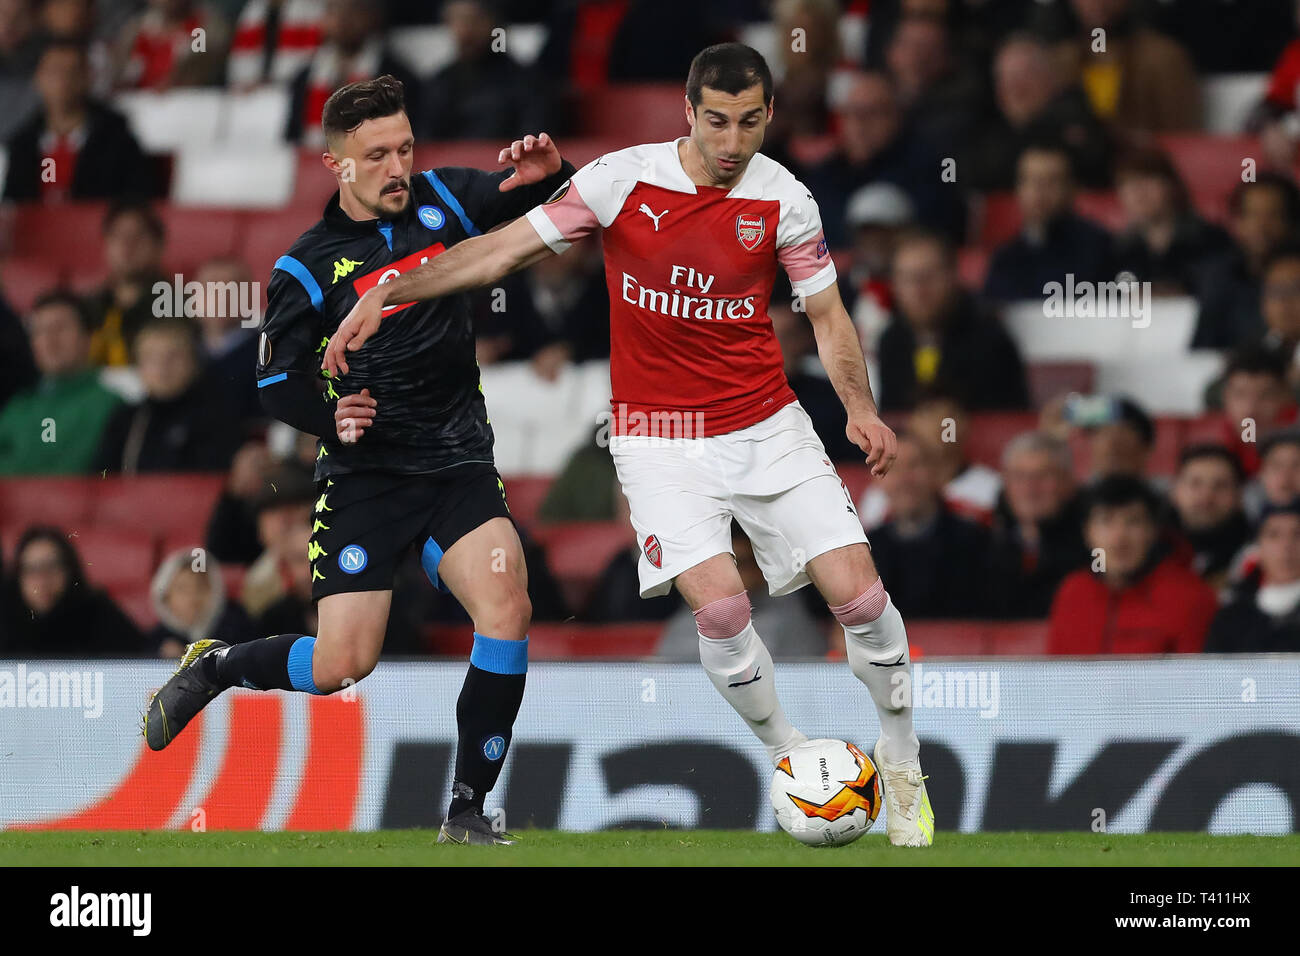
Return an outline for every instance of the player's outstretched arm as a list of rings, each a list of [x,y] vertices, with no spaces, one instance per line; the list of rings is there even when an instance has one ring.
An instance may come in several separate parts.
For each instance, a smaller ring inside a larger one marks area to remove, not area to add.
[[[490,284],[553,253],[526,219],[519,219],[496,231],[461,242],[412,271],[377,286],[361,297],[331,338],[323,356],[322,367],[333,375],[348,374],[346,353],[357,350],[378,330],[388,306],[432,299]]]
[[[881,477],[889,471],[897,455],[897,439],[893,431],[881,420],[870,389],[864,358],[856,329],[843,304],[837,286],[832,285],[804,299],[805,309],[814,330],[820,357],[830,380],[847,412],[846,435],[866,453],[872,476]]]

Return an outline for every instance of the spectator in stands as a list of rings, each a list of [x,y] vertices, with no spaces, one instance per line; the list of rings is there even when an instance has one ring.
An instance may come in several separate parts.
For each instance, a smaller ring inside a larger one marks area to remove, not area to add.
[[[104,266],[107,272],[105,283],[85,300],[94,330],[91,353],[93,363],[111,366],[129,365],[135,335],[142,326],[153,320],[154,284],[162,280],[162,257],[165,244],[165,228],[157,212],[148,204],[136,202],[118,202],[109,207],[102,224]]]
[[[1257,523],[1258,518],[1267,507],[1285,505],[1300,496],[1300,428],[1291,427],[1275,430],[1266,434],[1259,443],[1260,466],[1254,479],[1246,487],[1243,497],[1247,512]]]
[[[102,30],[102,20],[95,0],[45,0],[40,5],[40,29],[43,41],[58,40],[73,40],[85,44],[90,70],[89,88],[93,97],[106,98],[113,93],[114,70],[111,31]]]
[[[21,321],[0,293],[0,410],[16,394],[36,384],[38,375],[27,334]]]
[[[285,633],[314,633],[316,617],[311,595],[311,576],[309,549],[314,523],[315,487],[309,472],[288,464],[269,470],[264,476],[261,489],[252,504],[256,517],[257,532],[263,551],[249,568],[242,585],[240,602],[255,621],[255,630],[262,635]]]
[[[235,454],[223,489],[209,518],[205,538],[205,547],[216,560],[226,563],[250,564],[262,554],[263,547],[258,531],[258,502],[273,466],[271,455],[266,443],[254,440],[245,443]],[[310,484],[311,470],[306,466],[292,469],[297,473],[291,478],[301,478]],[[309,487],[305,493],[309,498],[315,487]]]
[[[1003,489],[992,520],[988,572],[988,608],[990,615],[1001,618],[1045,618],[1061,581],[1071,572],[1087,565],[1088,553],[1082,535],[1082,502],[1074,487],[1072,456],[1068,443],[1048,433],[1037,431],[1022,433],[1010,441],[1003,450],[1002,467]]]
[[[1238,458],[1223,445],[1200,443],[1185,447],[1180,456],[1179,466],[1169,495],[1177,526],[1190,548],[1190,568],[1217,591],[1225,582],[1234,559],[1252,535],[1251,525],[1244,512],[1242,502],[1244,475]]]
[[[89,365],[90,336],[86,315],[77,297],[65,292],[51,292],[39,298],[27,320],[31,346],[40,375],[37,385],[16,395],[0,409],[0,475],[69,475],[89,472],[108,421],[118,410],[122,402],[99,382],[98,371]]]
[[[579,619],[584,621],[607,623],[639,621],[661,621],[666,619],[682,606],[682,599],[673,592],[645,599],[641,599],[638,570],[642,552],[641,543],[631,522],[629,505],[616,480],[611,485],[617,508],[614,519],[627,529],[628,546],[616,554],[604,568]]]
[[[286,135],[289,140],[313,147],[323,146],[325,140],[320,120],[325,102],[334,91],[345,84],[390,75],[402,82],[408,115],[420,117],[419,81],[408,67],[389,50],[384,37],[384,7],[381,0],[326,0],[325,13],[321,21],[321,43],[305,66],[301,68],[292,81],[289,123]]]
[[[954,397],[970,411],[1026,408],[1029,403],[1025,371],[1017,346],[997,320],[983,311],[959,283],[955,254],[948,242],[938,235],[917,232],[900,239],[894,255],[892,274],[896,308],[880,341],[879,405],[885,412],[911,408],[927,390],[938,390]]]
[[[1276,352],[1286,360],[1288,367],[1287,377],[1293,388],[1300,387],[1300,360],[1296,359],[1300,351],[1300,244],[1289,242],[1278,247],[1264,265],[1260,290],[1260,306],[1265,328],[1260,344],[1266,349]]]
[[[928,142],[941,146],[964,142],[977,121],[980,111],[981,90],[978,80],[953,57],[948,26],[940,15],[905,15],[892,33],[885,55],[886,66],[895,84],[906,127],[914,130]]]
[[[224,471],[229,467],[240,438],[238,423],[231,418],[223,401],[202,374],[200,346],[193,323],[178,319],[159,319],[139,330],[133,350],[144,396],[140,404],[119,409],[109,420],[96,459],[95,470],[128,475],[149,472]]]
[[[774,93],[775,102],[780,104],[765,132],[763,153],[789,167],[799,165],[790,152],[792,141],[820,137],[830,132],[829,85],[832,74],[841,59],[839,28],[840,9],[837,0],[780,0],[772,6],[774,36],[791,38],[791,42],[776,44],[776,62],[771,64],[778,81]],[[797,35],[802,42],[792,42]]]
[[[847,417],[843,405],[828,378],[818,356],[816,338],[805,314],[795,311],[790,303],[779,301],[780,295],[775,295],[768,309],[775,334],[782,351],[786,377],[800,404],[811,420],[815,432],[825,447],[828,457],[837,462],[849,461],[862,462],[866,454],[846,435]]]
[[[914,223],[912,204],[903,190],[892,183],[880,182],[861,187],[850,196],[845,213],[845,221],[851,237],[852,263],[848,278],[849,289],[845,299],[858,331],[870,372],[874,375],[878,366],[879,341],[894,306],[890,269],[899,236]]]
[[[1127,396],[1115,395],[1077,400],[1066,404],[1066,420],[1075,428],[1081,429],[1086,435],[1089,457],[1089,482],[1094,483],[1102,479],[1117,475],[1145,479],[1156,438],[1156,426],[1149,414],[1137,403]]]
[[[155,573],[150,588],[151,601],[158,623],[148,635],[148,642],[156,648],[157,657],[179,658],[186,646],[200,640],[214,639],[233,644],[255,639],[252,622],[241,605],[227,601],[221,569],[198,549],[181,548],[167,557]]]
[[[1248,131],[1258,133],[1268,162],[1283,169],[1294,167],[1297,144],[1300,140],[1300,105],[1297,101],[1297,92],[1300,87],[1300,37],[1293,37],[1281,52],[1272,70],[1264,97],[1256,107],[1247,125]],[[1293,36],[1296,26],[1300,26],[1300,7],[1292,3]],[[1257,68],[1258,60],[1250,64],[1252,69]]]
[[[33,0],[0,0],[0,78],[26,80],[34,71],[40,52],[40,39],[37,28],[37,20]]]
[[[608,446],[611,426],[603,424],[593,431],[591,438],[586,444],[575,450],[548,488],[545,496],[538,509],[538,519],[549,522],[572,521],[613,521],[617,515],[618,486],[615,467]]]
[[[740,577],[750,601],[753,626],[764,634],[764,640],[774,660],[806,658],[824,659],[829,649],[824,627],[820,625],[797,595],[771,596],[762,572],[754,556],[752,544],[740,526],[732,522],[732,550]],[[678,610],[667,622],[654,655],[657,659],[679,661],[698,660],[701,638],[692,609],[681,602]]]
[[[1270,505],[1262,516],[1257,538],[1257,566],[1239,585],[1229,602],[1217,612],[1211,624],[1204,648],[1205,653],[1300,653],[1300,499],[1283,505]]]
[[[1028,147],[1017,160],[1016,197],[1021,217],[1021,233],[998,248],[991,257],[983,291],[986,298],[999,302],[1040,301],[1047,295],[1047,283],[1065,283],[1068,274],[1078,281],[1102,282],[1115,279],[1112,238],[1103,228],[1074,213],[1074,184],[1068,152],[1061,146],[1043,144]]]
[[[107,594],[87,583],[78,554],[66,535],[54,527],[30,527],[19,539],[15,552],[14,570],[6,581],[0,607],[0,657],[45,657],[141,655],[151,651],[136,625],[119,608]]]
[[[494,41],[494,31],[502,25],[488,0],[450,0],[442,6],[442,18],[455,43],[454,60],[435,73],[425,85],[420,98],[421,111],[412,121],[424,137],[435,140],[468,139],[510,139],[524,133],[537,133],[550,127],[542,83]]]
[[[248,300],[240,291],[254,288],[251,271],[243,260],[236,257],[216,257],[199,267],[193,278],[206,290],[217,290],[216,295],[205,294],[197,307],[207,376],[222,396],[228,414],[244,424],[265,418],[257,395],[256,374],[258,339],[256,316],[240,316],[238,303]],[[254,308],[262,309],[260,300]]]
[[[609,357],[609,310],[608,295],[598,246],[584,242],[564,256],[551,257],[503,280],[496,288],[483,290],[476,298],[476,352],[481,366],[498,361],[530,361],[539,378],[554,382],[566,364]]]
[[[835,108],[839,126],[837,145],[831,156],[808,171],[803,180],[817,199],[827,240],[834,249],[845,246],[849,240],[843,213],[849,196],[860,186],[877,181],[893,182],[907,193],[919,223],[956,241],[963,238],[965,207],[958,184],[941,182],[941,158],[935,148],[904,128],[892,80],[884,72],[854,74]]]
[[[324,0],[249,0],[240,11],[235,25],[227,67],[227,85],[240,93],[265,84],[287,85],[308,63],[322,40],[322,21],[324,14]]]
[[[988,559],[988,534],[984,528],[954,513],[943,500],[941,479],[933,446],[905,432],[898,436],[898,458],[881,483],[889,500],[889,520],[871,533],[871,555],[896,607],[911,618],[954,618],[983,616],[987,594],[985,575]]]
[[[224,77],[226,57],[230,42],[230,26],[215,9],[194,0],[149,0],[148,7],[125,26],[118,39],[117,88],[161,91],[174,88],[214,85]]]
[[[1125,232],[1116,239],[1116,265],[1119,270],[1130,272],[1138,281],[1151,282],[1154,294],[1193,295],[1199,284],[1201,271],[1210,258],[1223,255],[1229,249],[1230,241],[1224,230],[1197,215],[1186,186],[1168,154],[1157,148],[1145,148],[1126,153],[1116,164],[1117,193],[1126,218]]]
[[[1175,40],[1142,24],[1131,10],[1131,0],[1069,0],[1075,19],[1074,34],[1059,44],[1056,52],[1068,76],[1082,84],[1095,114],[1129,133],[1154,133],[1198,129],[1201,124],[1200,88],[1192,61],[1185,50]],[[1104,46],[1099,46],[1096,31],[1103,30]]]
[[[1076,570],[1065,578],[1053,601],[1049,621],[1048,652],[1055,654],[1112,654],[1199,653],[1218,604],[1212,589],[1162,547],[1158,540],[1159,499],[1144,481],[1130,476],[1115,475],[1098,482],[1089,493],[1084,530],[1085,541],[1093,556],[1091,568]]]
[[[959,166],[959,174],[970,187],[982,190],[1005,190],[1014,187],[1017,159],[1029,145],[1050,142],[1066,150],[1079,183],[1090,188],[1102,188],[1110,184],[1111,136],[1094,114],[1080,86],[1066,83],[1047,43],[1029,33],[1017,33],[1007,38],[999,49],[992,68],[996,113],[975,125]]]
[[[967,439],[973,426],[965,409],[951,398],[937,393],[921,400],[909,416],[906,427],[913,439],[929,446],[946,506],[956,514],[984,525],[988,524],[1001,491],[1001,480],[996,470],[969,460]],[[888,496],[880,482],[871,482],[862,497],[858,509],[864,527],[870,530],[888,518]]]
[[[1296,420],[1297,410],[1295,400],[1287,385],[1287,359],[1281,353],[1262,348],[1239,350],[1229,358],[1221,382],[1222,413],[1217,422],[1218,433],[1215,437],[1237,456],[1247,476],[1253,476],[1259,468],[1258,439],[1272,430],[1289,424]]]
[[[1201,305],[1192,348],[1235,348],[1256,340],[1265,331],[1261,315],[1260,283],[1265,265],[1276,250],[1300,231],[1300,193],[1292,179],[1281,173],[1261,171],[1254,181],[1239,183],[1229,198],[1229,228],[1234,244],[1226,253],[1206,264],[1197,293]]]
[[[13,201],[91,200],[150,195],[157,191],[150,166],[122,114],[89,96],[90,75],[86,49],[78,40],[54,40],[47,42],[36,67],[35,82],[41,106],[6,141],[8,159],[4,198]]]

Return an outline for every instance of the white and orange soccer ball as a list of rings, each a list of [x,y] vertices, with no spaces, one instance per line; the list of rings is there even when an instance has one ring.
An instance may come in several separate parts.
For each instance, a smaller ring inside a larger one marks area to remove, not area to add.
[[[843,845],[854,841],[869,829],[879,814],[881,803],[880,779],[872,759],[854,744],[834,739],[816,739],[803,742],[779,762],[773,776],[770,793],[777,820],[783,830],[802,843],[815,846]]]

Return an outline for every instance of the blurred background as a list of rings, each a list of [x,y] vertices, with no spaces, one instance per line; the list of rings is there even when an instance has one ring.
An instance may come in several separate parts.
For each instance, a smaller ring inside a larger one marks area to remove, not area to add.
[[[1300,650],[1300,352],[1300,192],[1294,182],[1300,129],[1300,4],[1287,0],[721,0],[717,2],[409,0],[0,0],[0,577],[0,657],[170,656],[201,636],[233,641],[315,629],[308,568],[314,441],[264,417],[254,387],[257,329],[197,304],[188,314],[158,319],[154,282],[267,284],[273,261],[318,218],[334,182],[321,166],[320,106],[338,85],[390,72],[405,82],[419,169],[453,164],[491,168],[504,141],[546,129],[578,166],[611,149],[685,134],[682,89],[690,58],[706,44],[736,38],[764,52],[776,75],[775,116],[763,151],[791,168],[815,194],[880,406],[900,434],[900,460],[885,481],[870,481],[804,321],[779,278],[770,311],[791,382],[857,503],[887,587],[907,620],[915,656]],[[505,308],[478,292],[478,355],[510,506],[525,538],[533,593],[535,658],[696,657],[693,617],[675,595],[641,602],[636,587],[637,546],[598,425],[608,402],[608,309],[597,239],[503,282]],[[776,657],[842,656],[840,631],[811,590],[772,600],[738,528],[734,547],[762,631]],[[472,637],[464,612],[426,584],[414,554],[399,575],[387,655],[463,655]],[[1115,281],[1150,294],[1118,308],[1087,305],[1072,292]],[[1053,309],[1054,282],[1080,309]]]

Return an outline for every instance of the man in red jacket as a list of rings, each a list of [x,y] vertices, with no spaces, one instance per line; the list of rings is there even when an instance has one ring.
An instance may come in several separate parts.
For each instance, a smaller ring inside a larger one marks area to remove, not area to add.
[[[1079,655],[1112,654],[1193,653],[1201,651],[1209,624],[1218,607],[1214,592],[1192,572],[1158,547],[1158,498],[1142,480],[1127,476],[1114,476],[1100,480],[1090,493],[1083,534],[1093,557],[1090,568],[1073,572],[1064,579],[1053,601],[1049,625],[1049,652]]]

